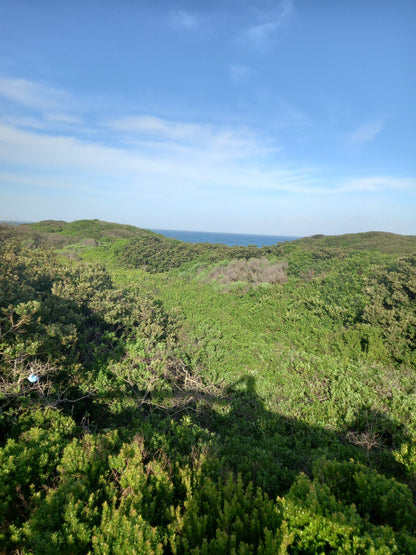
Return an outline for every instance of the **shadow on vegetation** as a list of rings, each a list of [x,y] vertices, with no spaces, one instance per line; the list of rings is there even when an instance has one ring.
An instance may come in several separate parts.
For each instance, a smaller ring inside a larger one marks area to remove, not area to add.
[[[127,435],[136,433],[147,426],[151,433],[164,435],[164,446],[168,451],[168,455],[180,452],[185,456],[206,442],[208,455],[221,461],[223,474],[231,471],[241,474],[245,483],[252,481],[274,498],[287,492],[301,471],[312,477],[313,463],[320,459],[347,461],[353,459],[368,467],[405,482],[409,481],[405,467],[394,458],[393,451],[409,440],[404,427],[395,422],[386,415],[363,406],[358,408],[355,421],[345,429],[337,432],[329,430],[268,410],[256,390],[256,379],[252,376],[245,376],[227,387],[207,385],[182,364],[172,362],[169,375],[165,374],[165,387],[161,389],[134,391],[135,402],[116,414],[101,404],[99,418],[100,426],[111,428],[116,426],[124,428]],[[193,426],[200,432],[187,434],[179,441],[174,429],[174,422],[184,422],[184,416],[190,431]],[[114,401],[119,394],[115,388],[111,394]]]
[[[101,368],[110,364],[121,356],[116,344],[115,326],[106,322],[104,318],[85,305],[49,294],[43,296],[42,315],[28,319],[27,325],[21,327],[30,337],[30,342],[22,345],[22,354],[6,356],[7,351],[0,353],[1,372],[0,385],[0,417],[7,411],[16,411],[16,417],[22,410],[52,407],[61,409],[65,414],[72,416],[77,423],[83,426],[96,411],[96,397],[98,392],[94,382]],[[0,420],[0,445],[11,436],[11,421],[7,418]],[[35,356],[30,354],[34,343],[38,352]],[[36,376],[36,382],[30,383],[28,379],[30,375]]]

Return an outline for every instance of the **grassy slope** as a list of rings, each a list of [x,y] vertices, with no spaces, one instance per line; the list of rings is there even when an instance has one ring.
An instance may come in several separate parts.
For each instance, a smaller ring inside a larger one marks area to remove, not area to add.
[[[261,287],[247,292],[244,288],[230,293],[220,292],[216,284],[201,283],[195,274],[183,280],[179,272],[153,275],[142,271],[117,268],[117,249],[130,240],[156,235],[136,227],[103,222],[84,220],[70,223],[49,221],[21,226],[20,233],[29,238],[31,233],[40,234],[42,242],[48,244],[55,236],[64,237],[67,242],[61,253],[75,252],[86,261],[103,261],[113,266],[116,280],[120,285],[135,283],[154,292],[168,308],[180,308],[184,315],[184,332],[188,339],[194,364],[203,367],[211,380],[222,380],[232,383],[246,376],[255,378],[257,391],[270,407],[292,417],[305,419],[310,423],[338,429],[354,419],[364,404],[377,405],[384,411],[393,412],[403,423],[408,417],[409,403],[403,401],[404,392],[408,390],[411,377],[404,377],[403,383],[389,399],[381,399],[378,392],[396,379],[397,371],[382,364],[370,350],[364,353],[354,340],[353,331],[345,330],[345,324],[337,315],[344,309],[340,300],[331,298],[331,289],[344,272],[354,272],[361,263],[365,269],[393,259],[392,252],[401,254],[416,252],[416,238],[378,232],[330,237],[306,238],[288,243],[283,247],[295,275],[287,284]],[[325,314],[310,301],[326,290],[326,301],[333,305],[334,313]],[[307,280],[297,277],[310,267],[319,277]],[[366,255],[363,250],[387,253],[385,257]],[[358,291],[352,291],[345,302],[350,303]],[[344,266],[330,272],[344,258]],[[326,251],[334,253],[334,260]],[[340,295],[336,287],[333,295]]]
[[[347,354],[347,345],[343,351],[342,337],[346,334],[343,326],[306,308],[305,302],[315,287],[311,283],[299,285],[294,282],[256,290],[248,294],[222,293],[212,285],[186,281],[172,276],[153,276],[133,270],[116,272],[119,284],[135,282],[153,290],[168,308],[180,307],[185,316],[185,330],[193,347],[193,364],[203,367],[213,381],[224,379],[230,384],[248,376],[254,377],[257,392],[269,408],[288,417],[299,418],[312,425],[317,425],[336,430],[349,425],[357,416],[364,405],[373,405],[396,415],[403,424],[409,419],[409,401],[404,402],[405,393],[414,381],[414,377],[401,375],[402,382],[390,399],[382,399],[380,392],[400,376],[400,371],[385,367],[355,345]]]
[[[248,289],[243,285],[227,293],[214,283],[203,283],[196,272],[174,272],[153,275],[139,270],[116,269],[113,274],[119,285],[135,283],[154,292],[167,308],[180,308],[184,315],[184,333],[192,367],[201,369],[209,381],[217,382],[223,380],[233,388],[255,391],[258,400],[264,408],[251,417],[258,432],[248,435],[245,449],[249,457],[280,457],[285,467],[296,472],[309,469],[313,461],[323,456],[346,458],[353,457],[369,462],[384,472],[401,472],[398,462],[401,445],[410,445],[416,438],[416,429],[412,416],[416,409],[416,375],[410,368],[393,366],[377,334],[363,349],[361,332],[355,323],[348,322],[368,299],[364,293],[366,276],[397,258],[390,253],[392,239],[401,255],[409,248],[408,240],[395,235],[388,244],[372,245],[364,252],[355,250],[350,242],[350,253],[332,238],[333,246],[316,247],[315,239],[305,241],[307,245],[289,243],[285,248],[292,274],[287,283]],[[229,429],[219,429],[225,448],[233,442]],[[231,428],[242,440],[242,430]],[[291,438],[287,436],[287,425],[291,428]],[[327,254],[326,249],[333,252],[333,258]],[[269,461],[270,469],[276,464]],[[307,278],[301,277],[310,270]]]
[[[22,229],[26,241],[31,241],[31,233],[38,233],[45,245],[55,237],[64,237],[66,242],[61,252],[75,252],[82,261],[103,261],[110,268],[117,285],[124,286],[137,284],[142,291],[150,291],[169,309],[179,308],[183,315],[182,342],[191,369],[204,375],[206,383],[224,382],[229,388],[223,388],[223,400],[188,418],[194,423],[203,425],[215,435],[220,455],[230,467],[248,475],[273,496],[285,494],[300,470],[310,474],[313,462],[322,458],[347,460],[352,457],[387,475],[393,475],[416,489],[414,481],[414,461],[404,456],[416,439],[416,429],[412,417],[416,410],[416,375],[409,366],[393,364],[377,338],[370,336],[368,345],[363,348],[361,331],[354,320],[368,299],[365,282],[377,269],[394,261],[397,256],[416,252],[416,238],[375,233],[336,237],[308,238],[285,244],[281,253],[289,262],[289,278],[286,283],[252,288],[242,283],[227,292],[215,283],[205,283],[192,264],[171,272],[150,274],[140,269],[121,268],[118,263],[118,249],[151,232],[97,221],[68,223],[42,222]]]

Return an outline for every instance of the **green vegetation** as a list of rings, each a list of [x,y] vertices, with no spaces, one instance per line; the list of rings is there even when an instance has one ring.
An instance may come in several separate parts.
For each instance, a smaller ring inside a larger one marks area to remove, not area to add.
[[[335,237],[314,237],[263,248],[186,244],[141,229],[93,220],[69,223],[50,221],[18,226],[0,225],[0,553],[77,554],[344,553],[416,554],[416,238],[374,233]]]

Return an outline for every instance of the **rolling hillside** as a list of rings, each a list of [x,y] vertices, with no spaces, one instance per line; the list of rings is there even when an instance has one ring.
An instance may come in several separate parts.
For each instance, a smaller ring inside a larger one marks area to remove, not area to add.
[[[185,244],[130,226],[85,220],[71,223],[52,221],[16,226],[0,225],[0,378],[0,551],[7,553],[305,553],[416,553],[416,509],[416,238],[380,233],[308,238],[264,248]]]

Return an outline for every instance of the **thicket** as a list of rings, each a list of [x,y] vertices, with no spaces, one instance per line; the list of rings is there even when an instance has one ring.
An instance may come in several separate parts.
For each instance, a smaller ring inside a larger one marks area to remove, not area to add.
[[[248,259],[257,256],[262,250],[255,247],[231,247],[219,244],[213,245],[209,243],[187,243],[154,234],[139,238],[132,241],[125,245],[124,249],[120,252],[119,259],[120,264],[127,267],[140,268],[153,273],[164,272],[177,268],[189,262],[217,262],[226,259]],[[268,248],[268,252],[274,251],[274,248]]]
[[[341,249],[349,251],[364,251],[380,252],[397,256],[403,256],[415,254],[416,250],[416,236],[405,236],[384,232],[373,232],[349,234],[334,236],[317,235],[297,240],[295,243],[305,249],[320,247]]]
[[[0,551],[7,553],[274,553],[416,553],[416,477],[415,376],[416,258],[325,247],[305,248],[287,243],[277,259],[262,260],[263,249],[247,250],[234,262],[227,252],[227,264],[218,265],[216,260],[189,261],[185,280],[180,271],[158,274],[103,265],[65,263],[54,252],[20,244],[28,239],[11,234],[1,240],[0,256]],[[226,293],[199,279],[200,268],[218,282],[220,270],[249,284]],[[100,222],[80,222],[72,227],[77,242],[96,228],[94,253],[109,240]],[[68,224],[49,222],[41,223],[39,233],[57,233]],[[135,243],[122,230],[111,224],[115,239]],[[168,249],[153,268],[170,259]],[[255,287],[259,280],[271,283],[268,287]],[[278,275],[275,285],[267,272]]]

